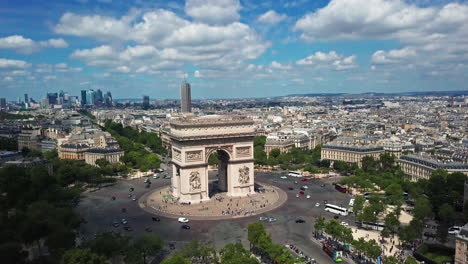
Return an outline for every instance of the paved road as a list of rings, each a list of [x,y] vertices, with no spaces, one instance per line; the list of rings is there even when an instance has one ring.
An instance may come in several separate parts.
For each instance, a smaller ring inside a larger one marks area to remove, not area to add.
[[[247,224],[258,220],[258,216],[236,219],[213,221],[190,221],[191,230],[183,230],[178,222],[173,219],[162,217],[160,222],[152,222],[152,215],[142,210],[135,201],[128,197],[130,186],[136,189],[131,193],[138,198],[148,191],[141,178],[127,181],[118,181],[114,186],[108,187],[92,193],[87,193],[78,206],[77,209],[87,221],[80,229],[86,239],[92,238],[95,233],[113,230],[132,236],[145,232],[145,227],[150,227],[153,233],[158,234],[167,241],[175,242],[177,248],[194,239],[212,243],[218,250],[230,242],[241,242],[248,248],[247,233]],[[323,208],[324,199],[330,203],[343,206],[349,203],[350,196],[335,191],[331,184],[332,178],[328,181],[313,180],[306,182],[293,183],[298,179],[288,177],[284,180],[279,178],[279,173],[256,172],[256,179],[277,186],[286,191],[289,200],[281,207],[261,215],[278,219],[273,223],[265,223],[266,228],[272,235],[274,242],[282,244],[295,244],[309,256],[314,258],[320,263],[332,263],[331,259],[325,254],[318,245],[311,241],[314,219],[318,216],[323,216],[328,219],[333,218],[333,214],[325,212]],[[119,220],[126,219],[134,230],[130,232],[123,230],[122,226],[116,228],[111,226],[114,220]],[[159,179],[155,180],[151,178],[152,183],[151,190],[171,183],[169,179]],[[308,185],[309,189],[305,193],[311,195],[311,199],[306,199],[305,195],[295,198],[301,185]],[[345,221],[351,224],[355,222],[351,215],[346,217],[340,217],[339,221]],[[298,224],[294,222],[299,218],[306,220],[306,224]],[[316,202],[320,202],[320,207],[315,207]],[[127,212],[123,213],[121,208],[126,208]],[[112,196],[116,196],[116,200],[111,200]],[[292,186],[294,190],[287,190]],[[320,186],[325,182],[325,187]]]

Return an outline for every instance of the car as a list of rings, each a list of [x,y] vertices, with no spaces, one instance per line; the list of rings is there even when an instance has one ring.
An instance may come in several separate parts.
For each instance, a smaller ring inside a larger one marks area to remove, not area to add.
[[[112,227],[116,227],[116,228],[120,226],[119,222],[116,220],[114,220],[112,225],[114,226]]]
[[[327,200],[324,200],[324,204],[327,204],[328,203]]]
[[[294,190],[294,188],[292,187],[288,187],[288,190]]]
[[[340,216],[336,215],[332,218],[337,219],[339,219],[339,217]]]
[[[158,173],[163,172],[164,172],[164,169],[163,168],[159,168],[155,170],[157,171],[155,172],[160,172]]]
[[[259,219],[259,221],[263,221],[268,220],[268,217],[266,217],[260,216]]]
[[[158,179],[159,177],[159,175],[153,175],[153,179]]]
[[[307,195],[306,198],[309,199],[312,197],[309,195]]]
[[[133,200],[131,201],[137,201],[137,198],[135,197],[131,199]]]
[[[298,184],[298,181],[294,181],[294,184]]]
[[[283,179],[287,179],[287,176],[282,176],[279,178]]]
[[[123,225],[127,225],[128,223],[128,222],[124,217],[122,220],[121,218],[121,222]]]
[[[299,223],[305,223],[305,220],[302,219],[298,219],[294,222]]]
[[[275,222],[278,220],[275,218],[268,218],[268,222],[273,223],[271,222]]]
[[[166,176],[165,174],[163,178],[166,179],[170,179],[172,177],[170,176],[166,174]]]
[[[299,198],[299,194],[296,194],[296,198]]]
[[[320,206],[320,203],[316,203],[315,206],[318,207]]]
[[[448,230],[448,234],[451,235],[458,235],[460,233],[461,227],[457,226],[452,226],[454,227],[450,227]]]
[[[435,238],[436,236],[436,234],[428,232],[424,232],[423,235],[429,238]]]
[[[132,194],[128,194],[128,198],[131,198],[132,196]]]
[[[134,187],[132,187],[129,189],[129,193],[130,192],[134,191]]]
[[[325,184],[322,183],[320,186],[323,187],[325,187]]]
[[[178,220],[179,223],[188,223],[189,221],[190,220],[184,217],[179,217]]]
[[[160,218],[156,217],[152,217],[152,221],[157,222],[161,221],[160,220]]]
[[[298,192],[302,195],[306,194],[303,192],[305,191],[303,191]]]
[[[116,198],[117,197],[113,196],[112,195],[111,200],[116,200]]]
[[[305,185],[303,186],[302,187],[302,188],[307,189],[309,188],[307,187],[309,186]]]
[[[190,229],[190,226],[188,225],[182,225],[181,228],[184,229]]]
[[[340,224],[343,226],[348,226],[350,225],[346,222],[342,221]]]
[[[133,229],[129,226],[125,226],[124,229],[125,230],[129,232],[133,231]]]
[[[151,183],[150,179],[148,178],[147,177],[144,181],[144,183]]]
[[[306,178],[301,179],[302,182],[305,182],[309,180]]]
[[[169,243],[168,245],[169,249],[174,250],[175,248],[175,244],[173,243]]]

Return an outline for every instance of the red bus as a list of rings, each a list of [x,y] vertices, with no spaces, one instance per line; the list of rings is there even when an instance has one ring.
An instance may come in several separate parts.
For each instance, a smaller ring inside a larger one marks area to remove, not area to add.
[[[340,192],[345,193],[347,193],[347,188],[341,185],[337,184],[335,184],[335,189]]]

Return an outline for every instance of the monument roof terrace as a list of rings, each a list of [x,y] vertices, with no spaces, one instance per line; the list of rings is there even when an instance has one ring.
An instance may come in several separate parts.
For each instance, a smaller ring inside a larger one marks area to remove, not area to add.
[[[245,126],[254,125],[254,121],[246,117],[240,116],[231,116],[209,115],[211,116],[193,117],[187,117],[171,121],[170,124],[171,128],[184,128],[201,127],[224,126]]]

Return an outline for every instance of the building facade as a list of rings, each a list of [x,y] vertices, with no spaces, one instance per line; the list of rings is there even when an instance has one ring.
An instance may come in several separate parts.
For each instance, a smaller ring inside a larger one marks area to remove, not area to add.
[[[455,249],[455,264],[468,264],[468,224],[461,228],[460,234],[456,236]]]
[[[431,176],[433,171],[439,169],[443,169],[448,171],[449,173],[460,172],[468,176],[468,164],[464,163],[456,162],[451,162],[436,160],[426,156],[410,154],[411,155],[402,155],[398,161],[398,163],[405,174],[409,176],[412,181],[416,181],[420,179],[429,179]]]
[[[185,81],[181,84],[181,112],[184,113],[190,113],[191,111],[191,88],[190,84]]]
[[[91,165],[93,166],[97,166],[95,162],[99,159],[104,159],[108,161],[110,163],[119,163],[121,158],[123,157],[124,153],[121,149],[115,149],[95,148],[91,148],[93,149],[88,149],[84,154],[84,159],[86,163]]]
[[[383,147],[379,146],[358,146],[346,145],[328,144],[324,144],[321,149],[321,159],[324,160],[338,161],[342,161],[350,163],[356,163],[360,168],[362,165],[362,159],[366,156],[370,156],[377,160],[384,152]]]

